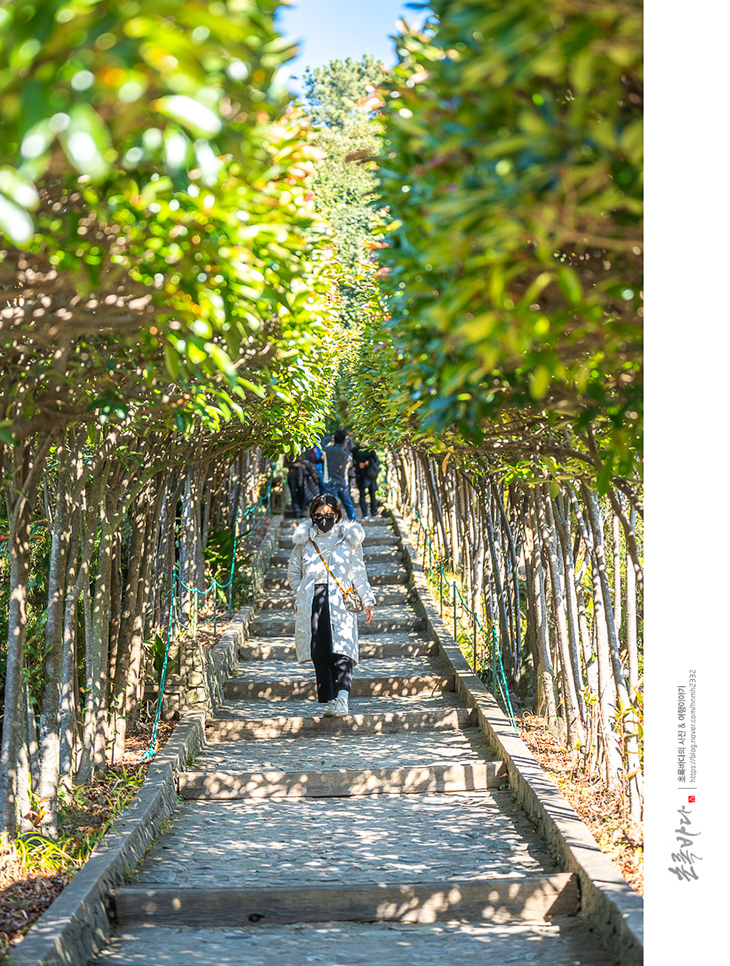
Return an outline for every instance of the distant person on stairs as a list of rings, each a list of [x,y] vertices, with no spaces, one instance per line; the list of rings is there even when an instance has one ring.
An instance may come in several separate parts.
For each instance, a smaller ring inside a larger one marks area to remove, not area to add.
[[[368,518],[367,499],[369,495],[370,507],[370,516],[376,518],[378,509],[376,495],[380,465],[376,450],[359,442],[353,452],[353,457],[356,479],[356,483],[359,493],[359,503],[363,519]]]
[[[348,701],[352,682],[353,668],[359,657],[357,614],[346,608],[343,594],[352,586],[362,600],[367,624],[372,620],[374,612],[374,595],[369,583],[363,557],[362,544],[365,532],[358,522],[343,522],[339,502],[334,495],[325,494],[314,498],[309,510],[311,520],[300,523],[293,534],[294,547],[289,561],[288,580],[296,595],[295,628],[295,644],[299,663],[314,661],[318,703],[327,705],[322,714],[341,716],[349,713]]]
[[[328,474],[328,479],[325,485],[325,492],[341,500],[350,521],[356,521],[355,510],[350,493],[349,484],[349,469],[352,463],[352,455],[350,449],[346,446],[347,437],[344,430],[337,430],[331,443],[325,446],[323,450],[326,462]]]
[[[306,453],[300,453],[295,458],[284,458],[284,466],[287,473],[287,479],[292,501],[293,516],[300,517],[306,516],[306,509],[313,498],[319,491],[319,482],[316,468],[307,458]]]

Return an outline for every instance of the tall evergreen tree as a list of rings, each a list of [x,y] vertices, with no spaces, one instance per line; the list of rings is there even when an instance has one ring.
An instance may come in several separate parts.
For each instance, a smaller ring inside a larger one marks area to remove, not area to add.
[[[363,56],[361,60],[334,60],[322,67],[305,70],[305,108],[317,133],[317,143],[325,155],[318,166],[313,187],[316,207],[331,225],[341,273],[339,283],[341,318],[348,325],[355,326],[373,297],[369,282],[371,274],[371,259],[367,245],[379,218],[375,187],[375,158],[379,152],[379,139],[370,122],[370,110],[365,102],[369,93],[382,82],[386,74],[384,65],[370,56]]]

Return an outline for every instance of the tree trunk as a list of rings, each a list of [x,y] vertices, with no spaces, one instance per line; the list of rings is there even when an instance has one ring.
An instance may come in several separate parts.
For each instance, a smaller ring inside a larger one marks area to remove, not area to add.
[[[617,695],[624,721],[628,772],[626,777],[629,793],[629,806],[632,819],[638,822],[641,818],[643,797],[638,735],[639,728],[635,710],[630,698],[620,657],[619,644],[611,605],[598,497],[584,486],[583,493],[593,533],[594,551],[601,590],[604,600],[609,652]]]
[[[522,633],[520,623],[521,608],[520,603],[519,574],[518,558],[512,530],[501,493],[498,486],[494,484],[493,489],[495,499],[500,515],[507,544],[510,564],[509,570],[514,601],[513,612],[514,642],[514,650],[515,666],[519,669],[521,661]]]
[[[8,622],[8,637],[2,739],[0,746],[0,845],[5,841],[14,841],[16,833],[15,792],[17,777],[18,739],[21,728],[20,721],[26,627],[32,509],[38,490],[46,458],[53,441],[53,436],[49,435],[40,441],[33,453],[34,439],[27,439],[12,448],[6,458],[6,478],[5,501],[8,515],[10,571]]]
[[[567,631],[571,670],[579,714],[584,727],[586,719],[586,711],[583,696],[583,679],[580,655],[578,612],[575,584],[575,570],[572,549],[569,506],[565,505],[561,496],[554,500],[548,494],[546,498],[549,512],[552,518],[552,523],[557,531],[556,552],[560,554],[559,568],[564,575],[565,612],[567,623]]]
[[[71,791],[77,723],[76,684],[78,660],[76,644],[76,635],[78,623],[78,601],[82,586],[83,562],[79,565],[80,534],[81,518],[85,507],[81,505],[73,514],[69,543],[68,566],[66,580],[67,592],[65,601],[60,706],[59,783],[67,793]],[[82,554],[88,568],[87,548],[85,545]],[[88,558],[92,549],[88,546]]]
[[[69,489],[75,467],[80,461],[80,453],[85,435],[80,433],[81,446],[74,446],[73,438],[57,448],[58,475],[55,508],[51,528],[51,545],[48,574],[48,598],[45,629],[46,655],[40,717],[40,752],[41,770],[39,794],[45,805],[40,825],[42,834],[51,838],[57,838],[57,795],[59,770],[60,718],[60,690],[63,643],[63,603],[65,595],[65,585],[70,513]]]
[[[535,547],[533,558],[533,569],[535,585],[533,599],[537,632],[537,645],[539,657],[539,691],[538,714],[546,715],[549,724],[555,725],[557,721],[557,711],[555,697],[554,667],[550,650],[547,605],[545,589],[545,576],[542,560],[542,546],[537,509],[537,495],[532,491],[528,491],[530,498],[530,514],[532,518],[532,530]]]
[[[526,617],[525,634],[524,639],[529,649],[530,665],[530,673],[529,690],[533,697],[533,706],[536,714],[541,704],[541,683],[539,678],[540,660],[538,646],[538,627],[535,603],[536,581],[534,566],[534,547],[531,530],[524,520],[524,530],[523,551],[525,571],[525,595]]]
[[[434,476],[432,462],[426,457],[421,457],[425,470],[425,476],[428,488],[433,504],[434,509],[442,540],[442,556],[448,560],[450,553],[449,543],[442,506],[439,497]]]
[[[34,830],[31,792],[37,793],[39,773],[36,720],[30,704],[27,682],[23,681],[21,699],[21,712],[19,718],[21,731],[18,737],[18,756],[16,790],[16,810],[19,832],[24,833]]]
[[[635,574],[630,557],[630,553],[627,548],[626,561],[626,634],[629,676],[629,684],[630,695],[633,701],[639,687],[637,612],[636,582]],[[631,526],[635,528],[636,518],[636,511],[632,506],[631,511]]]
[[[155,630],[159,630],[164,623],[164,615],[169,613],[172,574],[175,564],[175,538],[178,503],[184,487],[184,478],[175,478],[169,474],[165,488],[164,500],[159,530],[160,532],[154,570],[154,604],[152,621]]]
[[[622,501],[616,492],[610,488],[609,495],[613,509],[620,521],[624,531],[628,553],[633,564],[635,580],[643,595],[643,574],[635,535],[636,519],[636,510],[633,504],[630,520],[626,517]]]
[[[620,642],[623,618],[622,609],[621,553],[620,540],[620,521],[618,515],[613,514],[612,519],[612,540],[613,562],[613,595],[614,617],[617,636]]]
[[[110,522],[121,493],[121,481],[103,485],[99,508],[100,529],[96,573],[91,594],[91,626],[87,627],[86,670],[86,682],[87,690],[84,710],[83,743],[81,758],[76,780],[82,784],[90,783],[96,768],[105,765],[104,698],[108,653],[112,548],[114,529]]]
[[[132,650],[132,659],[130,665],[130,686],[127,691],[126,703],[127,731],[135,716],[138,705],[142,698],[144,686],[143,665],[145,637],[150,633],[150,601],[152,589],[153,559],[154,550],[158,543],[163,500],[166,492],[165,479],[158,483],[152,513],[147,516],[147,531],[145,543],[149,549],[143,555],[138,596],[138,619],[134,626],[131,644]]]
[[[145,544],[149,498],[148,490],[143,490],[133,507],[130,520],[132,531],[127,572],[123,593],[123,605],[119,633],[119,642],[115,673],[112,686],[111,717],[113,738],[110,749],[111,761],[115,761],[124,754],[127,724],[128,693],[136,693],[138,667],[135,671],[134,681],[131,681],[131,669],[133,661],[133,634],[140,621],[138,598],[140,587],[140,574]]]
[[[198,566],[199,562],[198,549],[200,534],[200,494],[198,486],[198,477],[194,465],[187,472],[183,494],[180,547],[179,571],[180,581],[180,611],[186,623],[194,628],[194,623],[197,610]]]
[[[514,683],[515,677],[515,669],[510,641],[509,624],[506,607],[505,594],[500,569],[500,563],[495,541],[493,519],[488,500],[488,492],[485,486],[481,488],[482,504],[491,564],[491,573],[495,591],[501,640],[501,654],[506,673]]]
[[[124,596],[124,583],[123,564],[124,548],[122,534],[117,531],[112,538],[112,552],[110,597],[109,663],[109,681],[113,681],[115,676],[119,645],[119,636],[123,618]],[[109,737],[111,741],[111,732]]]

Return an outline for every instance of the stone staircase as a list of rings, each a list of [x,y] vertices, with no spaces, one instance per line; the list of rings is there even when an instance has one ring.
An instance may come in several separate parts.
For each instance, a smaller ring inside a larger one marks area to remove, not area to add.
[[[116,934],[96,962],[109,965],[262,964],[352,966],[376,961],[386,966],[437,966],[456,956],[465,964],[513,962],[533,966],[614,966],[615,959],[602,948],[581,915],[576,877],[558,870],[547,846],[505,786],[504,766],[492,753],[472,711],[454,693],[454,678],[409,596],[406,572],[388,519],[366,520],[365,565],[377,598],[375,620],[361,624],[361,659],[355,673],[348,717],[322,718],[315,694],[313,667],[294,662],[292,595],[285,582],[293,525],[285,527],[265,582],[265,592],[216,717],[207,723],[206,747],[179,780],[180,802],[170,830],[160,836],[137,873],[137,882],[115,890]]]

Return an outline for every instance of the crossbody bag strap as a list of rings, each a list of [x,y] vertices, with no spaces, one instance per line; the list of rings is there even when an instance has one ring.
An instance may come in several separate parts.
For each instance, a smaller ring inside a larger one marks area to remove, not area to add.
[[[309,537],[314,546],[317,553],[325,567],[334,580],[343,596],[345,596],[346,592],[343,588],[335,575],[325,560],[320,551],[318,546],[314,540]]]

